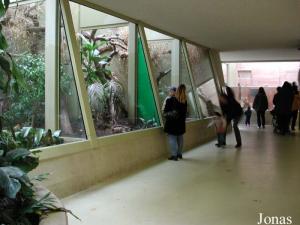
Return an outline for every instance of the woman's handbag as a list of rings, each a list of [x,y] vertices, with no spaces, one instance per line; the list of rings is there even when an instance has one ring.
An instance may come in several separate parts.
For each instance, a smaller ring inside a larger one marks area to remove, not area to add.
[[[173,111],[164,112],[164,117],[167,119],[175,120],[178,119],[179,115],[177,111],[175,110],[171,110]]]

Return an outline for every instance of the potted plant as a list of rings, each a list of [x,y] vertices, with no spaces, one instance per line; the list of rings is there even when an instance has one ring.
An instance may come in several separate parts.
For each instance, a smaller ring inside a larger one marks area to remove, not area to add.
[[[42,181],[47,176],[44,174],[33,178],[29,178],[28,173],[34,169],[39,165],[39,160],[36,155],[37,151],[28,149],[31,147],[37,147],[41,144],[49,144],[49,136],[49,131],[42,134],[39,132],[34,132],[34,128],[25,128],[15,133],[10,131],[2,130],[0,133],[0,224],[11,225],[34,225],[39,224],[45,216],[52,212],[70,212],[61,206],[57,198],[49,191],[37,184],[38,181]],[[53,139],[50,144],[54,144]]]

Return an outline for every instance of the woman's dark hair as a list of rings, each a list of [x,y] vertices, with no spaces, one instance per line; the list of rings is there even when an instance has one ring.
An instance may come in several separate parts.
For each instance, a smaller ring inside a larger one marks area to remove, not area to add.
[[[265,91],[263,87],[259,87],[258,92],[259,93],[265,95],[266,95]]]
[[[235,97],[234,93],[232,89],[230,87],[226,86],[226,90],[227,96],[229,99],[234,99]]]

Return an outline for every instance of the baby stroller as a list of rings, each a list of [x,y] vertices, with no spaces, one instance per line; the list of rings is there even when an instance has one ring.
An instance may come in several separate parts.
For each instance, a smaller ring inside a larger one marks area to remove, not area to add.
[[[275,109],[271,110],[270,112],[272,116],[272,118],[273,132],[275,133],[279,132],[279,128],[277,115],[276,114]]]

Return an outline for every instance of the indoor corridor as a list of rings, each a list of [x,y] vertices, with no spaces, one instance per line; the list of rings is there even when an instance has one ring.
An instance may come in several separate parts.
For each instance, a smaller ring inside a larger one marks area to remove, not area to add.
[[[131,175],[98,186],[64,199],[65,206],[81,218],[81,222],[69,216],[71,225],[208,225],[254,225],[258,223],[260,212],[267,216],[291,216],[293,224],[300,224],[300,151],[299,147],[300,141],[300,133],[290,136],[280,136],[273,134],[271,126],[264,130],[259,130],[255,127],[248,128],[242,127],[243,147],[239,151],[233,147],[235,143],[233,135],[229,135],[227,142],[228,146],[224,149],[215,148],[215,141],[210,142],[184,154],[184,160],[176,162],[164,160]]]

